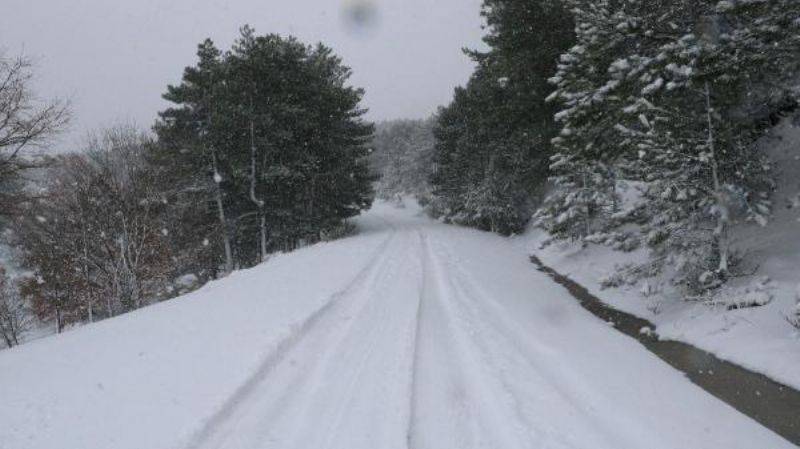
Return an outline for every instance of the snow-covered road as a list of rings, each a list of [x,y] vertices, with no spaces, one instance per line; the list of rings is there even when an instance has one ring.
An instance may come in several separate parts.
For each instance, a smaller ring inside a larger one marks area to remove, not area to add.
[[[557,285],[530,265],[524,251],[501,237],[439,224],[415,215],[413,210],[396,210],[383,205],[360,220],[363,235],[284,256],[246,274],[210,286],[171,307],[157,307],[127,319],[102,323],[103,331],[86,328],[0,355],[0,449],[34,448],[355,449],[583,448],[587,449],[788,448],[792,445],[698,388],[631,339],[621,335],[585,311]],[[81,367],[51,353],[78,351],[74,345],[117,334],[108,342],[115,354],[141,351],[152,355],[151,364],[126,364],[125,381],[102,359]],[[141,345],[134,336],[146,331],[164,337],[188,315],[199,321],[164,346],[151,339]],[[56,383],[70,392],[46,386],[44,395],[24,375],[37,367],[61,378]],[[113,400],[96,394],[93,375],[111,377]],[[216,308],[220,301],[247,309],[251,319]],[[209,343],[201,357],[187,358],[188,347]],[[285,330],[265,334],[254,317],[264,317],[260,324]],[[214,374],[191,379],[174,378],[206,370]],[[70,413],[69,401],[77,401],[88,398]],[[169,368],[177,360],[189,367]],[[261,284],[247,279],[269,279]]]

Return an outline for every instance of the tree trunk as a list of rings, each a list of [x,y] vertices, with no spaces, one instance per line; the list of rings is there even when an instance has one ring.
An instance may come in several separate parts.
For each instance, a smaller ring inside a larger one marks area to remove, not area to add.
[[[250,178],[250,200],[257,206],[260,219],[259,234],[261,263],[267,260],[267,239],[266,220],[264,208],[265,204],[263,200],[259,199],[256,194],[257,180],[257,150],[255,140],[255,123],[253,117],[253,101],[251,95],[250,136],[251,163]]]
[[[216,151],[212,148],[212,165],[214,174],[215,194],[215,201],[217,208],[218,219],[222,230],[222,238],[224,247],[225,261],[225,275],[230,274],[233,270],[233,258],[231,246],[223,200],[222,192],[220,184],[221,182],[221,176],[219,173],[216,155]]]
[[[21,331],[17,321],[17,317],[11,316],[9,324],[10,333],[10,337],[14,345],[19,345],[19,335]]]
[[[56,306],[56,315],[57,333],[62,333],[63,329],[63,322],[62,311],[60,306]]]
[[[8,335],[4,332],[2,332],[3,338],[8,349],[14,346],[13,342],[11,340]]]
[[[86,287],[88,298],[88,320],[90,323],[94,322],[93,306],[94,298],[90,284],[91,284],[90,280],[88,264],[88,239],[86,227],[86,222],[83,209],[81,207],[81,223],[83,254],[83,268],[84,280],[86,283]]]
[[[106,295],[106,304],[107,314],[109,318],[113,317],[114,315],[113,306],[112,302],[111,295]]]
[[[261,216],[260,231],[261,258],[262,262],[266,261],[268,257],[268,242],[266,224],[266,216],[262,214]]]
[[[729,253],[728,240],[729,210],[720,179],[718,162],[716,158],[716,146],[713,123],[710,85],[706,80],[705,87],[705,92],[707,112],[708,140],[710,155],[710,163],[711,167],[715,201],[717,210],[717,225],[714,231],[714,235],[719,255],[719,263],[717,271],[720,275],[726,275],[729,269]]]

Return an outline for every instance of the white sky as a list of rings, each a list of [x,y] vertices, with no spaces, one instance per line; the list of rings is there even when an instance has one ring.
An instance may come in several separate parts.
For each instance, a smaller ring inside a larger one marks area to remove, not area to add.
[[[68,97],[73,103],[74,121],[58,147],[71,147],[89,130],[122,121],[132,122],[148,129],[165,103],[161,98],[167,84],[178,82],[185,66],[195,63],[196,44],[210,36],[221,49],[227,49],[243,24],[249,23],[260,34],[274,32],[294,35],[308,43],[323,42],[334,49],[354,71],[352,84],[366,89],[365,105],[370,109],[369,118],[373,120],[425,117],[450,100],[453,87],[465,83],[474,66],[461,52],[462,47],[479,47],[481,35],[480,0],[84,0],[4,0],[0,17],[0,46],[13,55],[22,52],[36,61],[37,90],[40,96]],[[356,1],[371,2],[377,12],[369,26],[355,28],[345,13]]]

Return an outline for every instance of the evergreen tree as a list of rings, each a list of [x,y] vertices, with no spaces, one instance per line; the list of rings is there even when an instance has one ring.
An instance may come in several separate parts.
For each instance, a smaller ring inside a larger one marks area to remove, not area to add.
[[[737,220],[751,220],[764,224],[770,212],[770,193],[773,186],[769,163],[753,144],[764,133],[760,121],[763,114],[769,115],[787,100],[794,102],[786,66],[764,73],[766,61],[776,61],[794,68],[798,62],[780,56],[786,48],[798,49],[796,33],[775,31],[792,23],[776,8],[781,2],[758,2],[760,11],[753,11],[753,2],[742,2],[738,8],[721,1],[678,8],[662,8],[673,13],[668,22],[683,25],[658,32],[660,45],[651,45],[653,52],[635,72],[640,84],[641,97],[628,104],[627,110],[638,112],[641,124],[638,130],[627,130],[638,151],[638,169],[646,183],[648,225],[645,229],[648,243],[655,248],[660,260],[673,260],[680,281],[696,292],[715,287],[728,278],[734,262],[728,231]],[[665,15],[651,15],[652,30]]]
[[[214,200],[220,239],[228,255],[226,240],[230,246],[230,261],[225,267],[252,265],[264,259],[268,253],[277,249],[290,249],[302,242],[315,241],[371,204],[373,179],[368,169],[366,146],[374,129],[361,118],[365,111],[358,106],[364,91],[346,85],[352,72],[325,46],[308,47],[295,39],[274,35],[258,36],[250,27],[243,27],[241,36],[230,51],[221,54],[209,40],[200,46],[198,66],[186,69],[182,85],[170,86],[165,98],[177,105],[164,112],[156,128],[161,144],[156,156],[164,170],[171,171],[194,197],[190,211],[196,222],[211,223],[204,204],[210,199]]]
[[[222,176],[229,164],[218,146],[221,133],[214,126],[223,117],[217,104],[221,95],[220,87],[224,74],[221,53],[209,39],[198,45],[198,62],[196,66],[186,68],[180,86],[169,86],[164,96],[166,100],[179,106],[169,108],[159,114],[160,118],[154,128],[159,138],[157,145],[151,147],[149,157],[151,165],[163,182],[160,188],[170,206],[173,222],[184,224],[174,229],[170,239],[175,254],[180,255],[181,265],[191,272],[216,272],[222,261],[223,272],[230,272],[234,266],[231,239],[230,204],[224,186],[228,179]]]
[[[517,230],[529,219],[535,177],[526,175],[531,166],[523,151],[527,148],[519,137],[508,134],[501,116],[485,108],[491,104],[497,104],[496,96],[504,87],[495,80],[486,79],[481,71],[474,76],[466,88],[457,88],[453,104],[441,110],[434,134],[437,140],[435,148],[435,169],[432,179],[434,199],[433,206],[435,211],[450,220],[482,229],[508,234]]]
[[[732,262],[728,230],[738,218],[764,222],[769,213],[771,181],[768,164],[753,144],[763,134],[765,118],[795,102],[792,83],[797,62],[797,35],[786,28],[796,26],[797,6],[780,1],[751,2],[681,1],[572,1],[577,24],[578,44],[562,56],[558,74],[552,79],[559,87],[550,99],[558,100],[564,109],[556,115],[563,128],[554,143],[559,151],[553,159],[555,189],[538,215],[541,223],[557,237],[582,238],[599,230],[612,230],[628,222],[621,218],[635,217],[642,226],[646,240],[654,249],[658,266],[669,260],[678,273],[677,279],[696,291],[718,286],[729,274]],[[636,210],[619,213],[614,191],[618,178],[644,182],[644,200]],[[774,64],[772,71],[763,71],[763,65]]]
[[[488,25],[488,33],[484,40],[491,49],[486,52],[467,52],[479,65],[466,87],[457,89],[451,104],[440,111],[435,133],[435,172],[431,179],[433,187],[433,211],[450,220],[503,233],[516,232],[528,221],[548,176],[548,159],[551,154],[550,140],[556,133],[552,107],[544,101],[553,89],[546,80],[554,71],[556,57],[572,42],[572,19],[559,1],[509,0],[485,0],[482,13]]]
[[[624,56],[630,41],[625,31],[632,20],[627,10],[613,9],[610,1],[569,0],[576,23],[576,44],[559,58],[558,71],[550,80],[557,88],[548,98],[549,102],[557,103],[560,109],[554,117],[561,127],[559,135],[552,140],[556,153],[551,157],[552,189],[543,205],[536,213],[537,222],[557,238],[582,239],[593,233],[604,229],[604,220],[616,211],[615,185],[616,181],[615,164],[624,153],[615,125],[619,122],[620,108],[620,93],[626,86],[626,79],[620,74],[629,64]]]

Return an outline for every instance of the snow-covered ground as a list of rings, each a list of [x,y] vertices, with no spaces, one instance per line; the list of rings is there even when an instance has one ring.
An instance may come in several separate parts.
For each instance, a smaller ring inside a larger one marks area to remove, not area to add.
[[[184,297],[0,353],[0,449],[282,448],[394,449],[543,448],[625,449],[788,448],[793,446],[697,387],[635,342],[584,311],[564,290],[532,267],[520,242],[480,232],[443,225],[418,216],[415,208],[397,209],[382,204],[358,220],[360,235],[343,240],[309,247],[213,283]]]
[[[615,267],[645,260],[644,250],[626,254],[596,244],[581,250],[577,245],[557,244],[541,249],[541,243],[548,238],[542,231],[534,229],[514,240],[540,258],[546,264],[583,285],[606,302],[621,310],[637,315],[654,323],[661,338],[684,341],[754,371],[762,373],[784,384],[800,389],[800,333],[786,319],[795,312],[800,295],[800,170],[800,127],[793,123],[799,119],[785,119],[763,143],[778,175],[773,219],[764,227],[754,224],[738,226],[732,240],[747,262],[746,270],[754,270],[754,275],[735,279],[711,301],[688,301],[665,280],[653,279],[620,288],[601,289],[601,281],[616,271]],[[762,306],[729,310],[729,305],[744,299],[755,299],[768,303]]]

